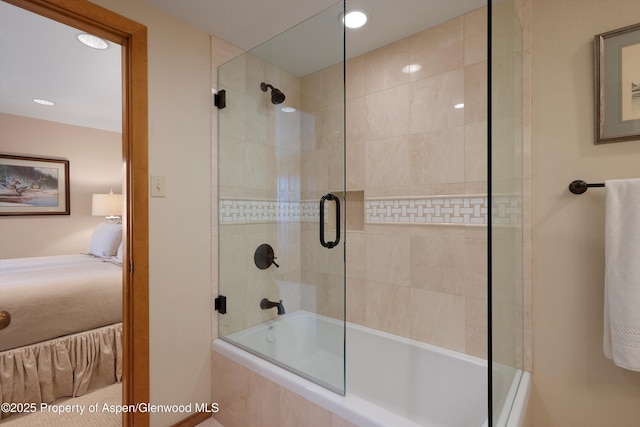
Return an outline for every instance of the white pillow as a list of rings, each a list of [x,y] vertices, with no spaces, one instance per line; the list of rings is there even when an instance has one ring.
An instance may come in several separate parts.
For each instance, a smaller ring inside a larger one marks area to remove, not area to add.
[[[119,246],[115,257],[115,261],[121,264],[122,264],[123,250],[123,243],[121,242]]]
[[[122,224],[118,223],[111,223],[103,222],[97,226],[92,235],[90,240],[88,252],[94,256],[103,257],[110,257],[116,255],[119,246],[122,240]]]

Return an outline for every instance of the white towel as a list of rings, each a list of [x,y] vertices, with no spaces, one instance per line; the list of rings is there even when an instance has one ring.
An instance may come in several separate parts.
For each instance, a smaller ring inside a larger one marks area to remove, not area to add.
[[[606,180],[605,260],[604,337],[603,341],[605,356],[621,367],[640,372],[640,179]]]

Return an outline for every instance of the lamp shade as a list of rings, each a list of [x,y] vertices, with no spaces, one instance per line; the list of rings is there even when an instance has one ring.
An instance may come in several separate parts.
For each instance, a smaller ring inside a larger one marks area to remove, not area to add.
[[[92,194],[92,215],[95,216],[111,217],[116,216],[122,216],[123,204],[122,194]]]

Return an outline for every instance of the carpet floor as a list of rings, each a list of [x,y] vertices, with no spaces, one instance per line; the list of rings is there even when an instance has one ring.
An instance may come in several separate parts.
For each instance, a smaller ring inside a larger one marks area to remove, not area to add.
[[[122,415],[105,409],[103,405],[120,405],[122,400],[122,384],[114,384],[107,387],[93,391],[85,395],[74,398],[63,398],[34,413],[27,414],[13,415],[9,418],[0,421],[3,427],[120,427]],[[90,413],[90,408],[96,409]]]

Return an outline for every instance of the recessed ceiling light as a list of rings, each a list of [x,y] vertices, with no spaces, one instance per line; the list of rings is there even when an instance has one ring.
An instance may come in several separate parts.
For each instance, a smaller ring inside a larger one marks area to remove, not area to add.
[[[93,35],[85,33],[81,33],[77,35],[78,40],[85,45],[92,48],[102,50],[107,49],[110,45],[103,39]]]
[[[296,109],[292,107],[283,107],[282,106],[281,111],[288,113],[292,113],[296,111]]]
[[[460,109],[464,108],[464,103],[460,103],[455,105],[454,106],[455,109]]]
[[[354,29],[362,27],[366,23],[368,18],[367,14],[363,11],[359,10],[352,10],[346,12],[344,16],[343,21],[346,27]]]
[[[402,72],[407,74],[414,73],[418,71],[422,68],[422,66],[418,64],[411,64],[407,65],[402,68]]]
[[[43,99],[35,98],[34,97],[33,102],[43,105],[47,106],[51,106],[55,105],[55,103],[51,101]]]

